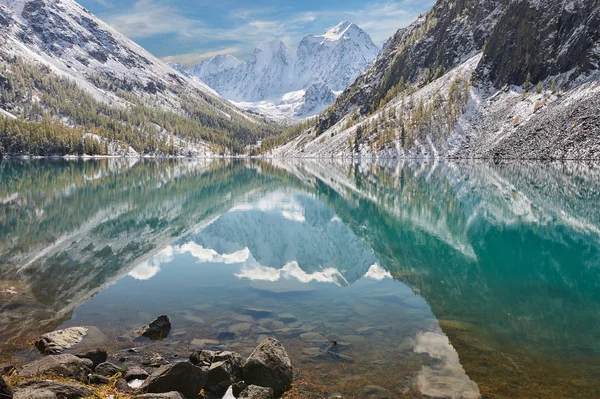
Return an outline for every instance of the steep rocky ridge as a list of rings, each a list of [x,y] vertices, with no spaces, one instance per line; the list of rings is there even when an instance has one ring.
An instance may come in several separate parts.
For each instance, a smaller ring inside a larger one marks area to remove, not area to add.
[[[537,2],[533,0],[450,1],[439,0],[433,9],[407,28],[399,31],[387,44],[382,55],[324,114],[314,127],[270,154],[277,156],[313,157],[488,158],[587,159],[600,157],[600,143],[597,100],[600,52],[599,20],[600,4],[595,0]]]

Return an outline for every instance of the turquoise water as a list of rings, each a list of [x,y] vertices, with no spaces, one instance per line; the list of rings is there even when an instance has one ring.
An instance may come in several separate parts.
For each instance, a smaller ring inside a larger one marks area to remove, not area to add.
[[[1,361],[7,363],[37,356],[23,347],[42,333],[69,326],[96,326],[93,344],[107,346],[117,355],[134,345],[143,353],[155,351],[174,359],[202,347],[232,349],[248,355],[263,338],[274,335],[286,345],[296,369],[299,389],[308,398],[338,392],[348,397],[599,397],[600,365],[600,166],[580,163],[450,163],[358,164],[329,161],[76,161],[11,161],[0,164],[0,299]],[[168,314],[174,327],[165,341],[145,342],[134,332],[160,314]],[[319,356],[332,340],[339,341],[339,358]]]

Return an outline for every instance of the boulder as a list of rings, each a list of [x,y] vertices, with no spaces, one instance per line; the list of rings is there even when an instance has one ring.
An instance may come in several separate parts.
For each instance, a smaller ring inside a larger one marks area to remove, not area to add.
[[[130,387],[126,380],[122,378],[121,378],[116,381],[115,386],[116,390],[120,393],[127,394],[131,393],[135,390],[134,389]]]
[[[174,391],[178,391],[187,398],[196,398],[204,386],[207,378],[207,372],[201,368],[196,366],[189,362],[182,362],[166,365],[161,367],[152,374],[144,383],[141,387],[142,391],[149,393],[166,393]]]
[[[88,331],[88,329],[83,327],[73,327],[48,333],[41,336],[35,343],[36,348],[43,354],[60,354],[65,350],[70,348],[81,341]]]
[[[266,338],[254,351],[247,360],[243,368],[243,379],[247,384],[273,388],[274,394],[278,397],[290,388],[293,380],[292,364],[284,347],[275,338]]]
[[[64,383],[49,381],[28,381],[17,386],[14,393],[14,399],[51,399],[55,398],[68,399],[78,399],[88,397],[93,395],[93,391],[82,385],[74,383]]]
[[[18,372],[18,376],[24,378],[30,378],[39,374],[52,373],[61,376],[76,379],[82,381],[86,381],[93,365],[92,361],[88,359],[84,359],[68,354],[64,354],[58,355],[49,356],[33,362],[26,365]]]
[[[145,370],[139,367],[132,367],[124,372],[122,378],[123,378],[128,382],[130,382],[134,380],[146,380],[149,376],[150,374]]]
[[[202,366],[209,366],[212,364],[214,356],[218,353],[210,350],[195,350],[190,356],[189,360],[193,365]]]
[[[165,339],[168,335],[171,329],[171,323],[167,315],[162,315],[152,322],[142,330],[141,335],[152,340],[158,340]]]
[[[94,370],[96,374],[101,375],[107,377],[111,377],[117,374],[122,372],[122,369],[117,366],[113,364],[108,362],[104,362],[96,366],[95,370]]]
[[[81,358],[85,358],[91,360],[93,363],[93,367],[91,368],[95,369],[99,364],[106,362],[107,358],[108,358],[108,354],[106,350],[98,348],[98,349],[91,351],[90,351],[83,353],[76,354],[77,357]]]
[[[241,392],[245,390],[246,389],[248,385],[243,381],[240,381],[232,385],[232,390],[233,396],[237,398],[240,396]]]
[[[0,399],[9,399],[13,398],[13,393],[11,388],[8,384],[3,378],[4,377],[0,376]]]
[[[166,393],[150,394],[145,394],[134,396],[134,399],[186,399],[181,393],[177,392],[170,392]]]
[[[274,391],[272,388],[262,387],[263,386],[250,385],[239,394],[238,399],[273,399],[274,395]]]
[[[225,394],[229,386],[241,380],[243,359],[237,354],[228,352],[229,356],[227,357],[223,357],[219,360],[212,363],[209,369],[205,386],[206,391],[221,397]]]

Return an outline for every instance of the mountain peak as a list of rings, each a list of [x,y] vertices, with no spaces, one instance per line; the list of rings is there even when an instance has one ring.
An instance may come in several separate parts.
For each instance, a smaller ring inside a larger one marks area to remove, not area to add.
[[[361,30],[357,25],[351,22],[347,21],[343,21],[334,27],[326,31],[322,37],[327,40],[335,41],[339,40],[343,37],[349,32],[355,30]]]

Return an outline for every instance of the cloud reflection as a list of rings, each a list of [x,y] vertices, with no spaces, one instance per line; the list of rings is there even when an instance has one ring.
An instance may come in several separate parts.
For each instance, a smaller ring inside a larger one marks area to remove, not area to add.
[[[307,273],[301,268],[297,262],[294,261],[286,264],[283,268],[279,269],[263,266],[255,262],[250,264],[244,264],[240,272],[235,274],[235,276],[242,279],[246,279],[254,281],[259,281],[276,282],[286,278],[286,280],[295,279],[302,283],[309,283],[314,282],[342,284],[346,285],[347,281],[337,269],[333,268],[327,268],[317,272]]]

